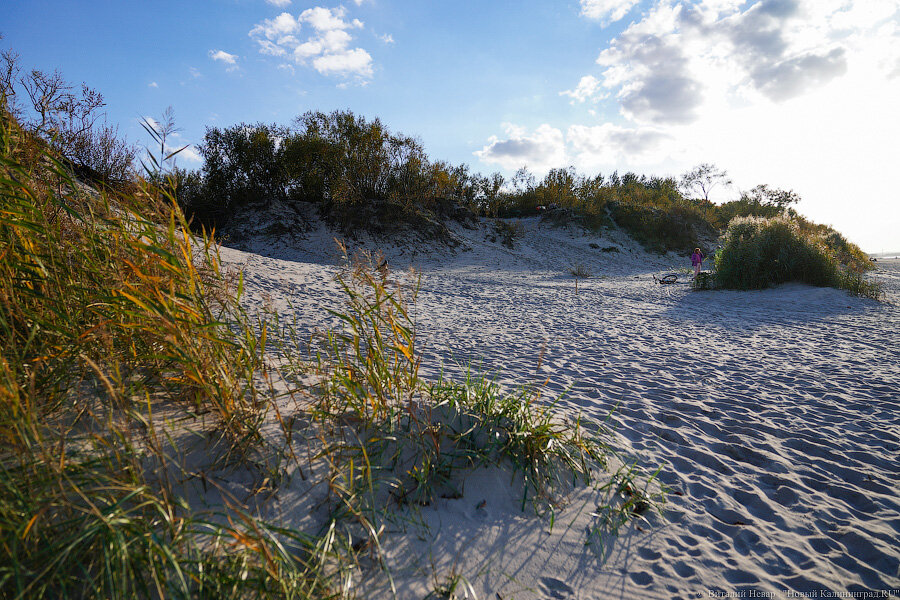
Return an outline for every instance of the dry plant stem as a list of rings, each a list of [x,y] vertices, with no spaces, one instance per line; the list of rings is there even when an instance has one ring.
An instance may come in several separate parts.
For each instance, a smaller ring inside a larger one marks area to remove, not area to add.
[[[214,244],[207,237],[196,242],[165,190],[148,184],[128,193],[87,193],[43,143],[23,132],[5,112],[0,117],[0,435],[4,443],[0,455],[0,595],[13,598],[259,596],[302,597],[327,595],[327,579],[306,562],[316,551],[315,541],[289,530],[275,530],[234,502],[222,504],[221,513],[191,509],[184,496],[192,478],[182,444],[194,424],[213,434],[210,463],[199,472],[214,470],[218,457],[238,461],[268,453],[257,428],[267,401],[253,379],[261,371],[263,347],[233,297],[219,293],[224,285]],[[281,551],[285,539],[293,540],[294,551]]]

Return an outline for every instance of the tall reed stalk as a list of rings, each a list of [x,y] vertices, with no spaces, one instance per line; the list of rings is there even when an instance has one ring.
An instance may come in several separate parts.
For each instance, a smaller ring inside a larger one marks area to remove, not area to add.
[[[196,510],[186,500],[201,471],[215,469],[217,464],[264,455],[258,425],[266,408],[254,378],[264,373],[261,344],[225,284],[212,238],[194,238],[169,196],[154,185],[141,184],[126,194],[98,193],[79,184],[41,140],[28,136],[5,111],[0,117],[0,441],[0,596],[8,598],[97,598],[247,596],[308,597],[326,588],[307,562],[315,550],[314,540],[265,524],[239,504],[223,502],[213,509]],[[206,462],[188,465],[189,439],[204,438]]]

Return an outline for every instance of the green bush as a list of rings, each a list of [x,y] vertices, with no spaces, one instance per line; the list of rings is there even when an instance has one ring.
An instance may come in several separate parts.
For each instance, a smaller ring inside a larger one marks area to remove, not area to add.
[[[702,271],[692,280],[692,288],[696,290],[706,290],[715,289],[716,285],[716,280],[713,273]]]
[[[433,230],[438,217],[464,217],[466,212],[463,206],[475,206],[481,180],[469,174],[466,167],[453,167],[445,162],[430,162],[420,142],[411,137],[392,133],[377,119],[369,121],[348,111],[326,113],[311,111],[297,118],[291,127],[260,124],[241,124],[226,128],[208,128],[200,152],[204,158],[202,173],[183,178],[184,188],[178,199],[182,208],[196,223],[208,226],[221,226],[248,209],[265,208],[277,202],[299,211],[305,203],[317,206],[322,216],[343,230],[370,229],[382,232],[403,224]]]
[[[879,292],[876,285],[865,285],[849,276],[847,272],[853,272],[853,265],[842,264],[831,248],[839,241],[845,239],[828,228],[834,235],[829,234],[831,245],[820,236],[811,234],[808,223],[782,216],[773,218],[749,217],[737,218],[731,221],[723,238],[724,246],[715,256],[716,282],[720,287],[736,289],[759,289],[791,281],[795,281],[817,286],[829,286],[843,288],[859,295],[878,298]]]
[[[685,252],[699,245],[698,232],[710,229],[698,210],[692,207],[679,204],[661,208],[657,206],[639,204],[632,202],[616,202],[610,204],[610,211],[615,221],[649,249],[660,252],[672,250]]]
[[[714,235],[712,218],[692,202],[682,196],[674,179],[638,175],[634,173],[588,176],[579,174],[572,166],[566,169],[551,169],[545,178],[539,182],[523,168],[513,179],[514,189],[506,192],[501,202],[500,217],[539,215],[543,213],[546,219],[557,224],[577,223],[596,229],[614,222],[651,250],[662,252],[671,250],[686,251],[696,246],[701,235]]]

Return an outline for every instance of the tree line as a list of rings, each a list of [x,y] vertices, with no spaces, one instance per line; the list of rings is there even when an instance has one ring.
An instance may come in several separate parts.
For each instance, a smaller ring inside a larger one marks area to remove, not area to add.
[[[275,204],[303,213],[314,204],[325,219],[344,230],[392,225],[433,223],[452,218],[528,216],[553,213],[561,219],[576,219],[591,227],[616,223],[655,250],[682,250],[719,231],[735,216],[775,216],[799,199],[795,193],[760,185],[731,203],[715,204],[708,199],[710,189],[718,185],[731,185],[726,172],[704,163],[679,178],[640,175],[635,173],[583,175],[573,167],[552,169],[540,180],[523,166],[508,181],[500,172],[485,176],[463,165],[431,160],[418,139],[390,131],[379,119],[369,120],[350,111],[310,111],[296,118],[290,125],[242,123],[228,127],[209,127],[198,149],[205,163],[200,171],[178,171],[178,199],[197,226],[223,228],[247,210],[267,210]]]
[[[80,177],[120,186],[141,177],[162,181],[169,176],[175,197],[195,227],[223,229],[249,210],[266,210],[277,204],[303,215],[312,204],[325,219],[346,232],[362,228],[386,231],[403,224],[439,230],[447,219],[471,220],[475,216],[498,218],[546,214],[558,219],[574,219],[593,227],[615,223],[655,250],[682,250],[695,245],[699,238],[721,232],[734,217],[780,215],[800,199],[795,193],[760,185],[721,205],[708,200],[712,189],[732,185],[727,173],[710,164],[701,164],[678,178],[623,173],[584,175],[572,167],[552,169],[540,180],[523,166],[509,180],[498,172],[486,176],[470,170],[469,166],[429,159],[419,139],[391,131],[377,118],[370,120],[349,111],[311,111],[297,117],[289,126],[258,123],[208,128],[198,149],[204,161],[200,170],[167,169],[168,160],[181,149],[169,149],[166,136],[177,131],[170,108],[160,120],[144,119],[142,124],[158,147],[139,160],[137,147],[127,143],[103,117],[104,97],[87,85],[73,86],[56,71],[25,70],[13,50],[0,52],[0,103],[37,139],[43,139],[70,163]]]

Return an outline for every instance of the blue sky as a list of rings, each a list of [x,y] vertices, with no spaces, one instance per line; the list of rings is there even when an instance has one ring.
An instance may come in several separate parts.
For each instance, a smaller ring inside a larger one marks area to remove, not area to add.
[[[284,123],[308,110],[349,109],[368,118],[379,117],[390,129],[421,138],[431,158],[469,164],[474,171],[511,173],[524,164],[540,176],[551,167],[572,165],[586,173],[628,171],[675,176],[704,161],[728,170],[735,184],[718,192],[718,200],[730,199],[760,183],[793,190],[804,198],[798,209],[818,222],[830,223],[871,252],[900,249],[900,195],[891,181],[900,150],[900,0],[643,0],[496,1],[350,0],[340,3],[291,0],[122,1],[2,0],[1,47],[17,51],[25,68],[59,69],[66,79],[100,89],[107,101],[107,116],[134,142],[147,143],[137,121],[174,107],[181,143],[200,143],[206,127],[258,121]],[[181,166],[200,166],[185,153]]]

